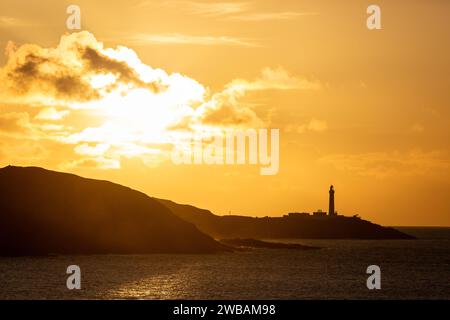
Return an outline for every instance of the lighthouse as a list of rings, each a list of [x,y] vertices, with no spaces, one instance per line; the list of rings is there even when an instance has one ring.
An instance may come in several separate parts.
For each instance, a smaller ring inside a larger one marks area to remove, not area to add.
[[[329,206],[328,215],[330,216],[334,216],[335,214],[334,196],[335,191],[334,190],[333,185],[331,185],[329,191]]]

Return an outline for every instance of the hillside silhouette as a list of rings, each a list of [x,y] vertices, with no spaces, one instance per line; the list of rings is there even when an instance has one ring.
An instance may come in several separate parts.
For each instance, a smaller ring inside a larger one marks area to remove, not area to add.
[[[166,206],[142,193],[111,182],[83,178],[72,174],[56,172],[34,167],[8,167],[0,169],[0,255],[40,255],[52,253],[69,254],[130,253],[209,253],[228,250],[227,246],[221,244],[199,230],[192,224],[183,220],[171,212]]]
[[[245,238],[262,239],[302,238],[305,239],[414,239],[414,237],[401,232],[393,228],[384,227],[356,217],[336,216],[315,217],[315,216],[296,215],[280,217],[270,217],[258,218],[238,215],[218,216],[207,210],[188,205],[178,204],[169,200],[157,199],[163,204],[169,208],[172,212],[185,220],[194,224],[203,232],[217,239]]]

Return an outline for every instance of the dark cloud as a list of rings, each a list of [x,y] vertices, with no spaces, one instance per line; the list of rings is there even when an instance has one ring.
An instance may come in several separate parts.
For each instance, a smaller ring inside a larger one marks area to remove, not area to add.
[[[91,47],[82,48],[82,57],[88,64],[86,69],[93,72],[103,74],[111,73],[117,76],[120,82],[133,84],[135,87],[146,88],[156,93],[162,91],[165,87],[159,82],[155,82],[147,83],[141,80],[137,72],[133,69],[125,62],[112,59]]]
[[[67,100],[86,101],[96,99],[100,97],[99,93],[90,86],[86,81],[82,79],[80,73],[65,66],[55,59],[42,56],[37,53],[28,52],[15,61],[14,66],[10,68],[6,74],[8,86],[17,94],[24,95],[32,91],[43,92],[49,95],[53,95],[55,98]],[[52,70],[52,72],[45,71],[45,69]]]
[[[93,38],[88,38],[84,32],[63,37],[58,47],[45,49],[35,45],[25,44],[9,52],[7,64],[0,70],[3,75],[2,83],[0,83],[0,87],[4,87],[17,96],[36,93],[62,100],[84,102],[101,98],[103,92],[109,92],[114,89],[120,84],[127,84],[137,88],[144,88],[156,93],[165,90],[165,86],[159,81],[146,82],[142,80],[136,70],[125,61],[118,60],[110,57],[101,52],[103,46]],[[100,89],[92,87],[89,76],[94,76],[104,74],[113,74],[117,80]]]

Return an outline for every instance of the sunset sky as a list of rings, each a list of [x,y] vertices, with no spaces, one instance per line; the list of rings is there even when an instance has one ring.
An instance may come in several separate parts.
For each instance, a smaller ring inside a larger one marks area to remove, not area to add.
[[[272,0],[244,1],[165,1],[161,0],[97,1],[1,0],[0,8],[0,165],[38,166],[116,182],[158,197],[209,209],[218,214],[238,214],[256,216],[275,216],[294,211],[327,210],[329,185],[334,184],[337,212],[348,215],[359,214],[364,218],[384,225],[409,225],[450,226],[450,54],[449,1],[340,1],[278,1]],[[280,128],[280,167],[277,175],[260,176],[259,165],[175,165],[170,161],[171,138],[189,132],[222,130],[235,128]],[[368,30],[366,8],[373,3],[380,5],[382,30]],[[73,3],[81,8],[81,30],[68,30],[66,9]]]

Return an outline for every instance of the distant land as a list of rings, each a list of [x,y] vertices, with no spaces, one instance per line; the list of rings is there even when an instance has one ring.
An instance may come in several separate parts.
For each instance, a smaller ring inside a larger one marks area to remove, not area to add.
[[[232,251],[232,247],[214,239],[243,239],[247,246],[259,247],[265,245],[256,239],[297,238],[407,239],[414,238],[393,228],[387,228],[356,218],[338,216],[332,217],[319,217],[296,215],[268,218],[255,218],[243,216],[218,216],[208,211],[188,205],[183,205],[167,200],[152,198],[145,194],[112,182],[83,178],[73,174],[56,172],[36,167],[22,167],[8,166],[0,170],[0,256],[62,254],[107,254],[180,253],[211,253]]]
[[[251,239],[242,239],[238,238],[236,239],[224,239],[220,241],[224,243],[233,247],[240,248],[257,248],[280,249],[304,250],[310,250],[321,249],[318,247],[292,243],[279,243],[270,241],[266,241]]]
[[[200,209],[190,205],[178,204],[169,200],[157,199],[179,217],[194,224],[203,232],[217,239],[243,238],[264,239],[340,239],[415,239],[415,238],[396,229],[388,227],[384,227],[356,217],[350,217],[338,215],[334,216],[315,216],[302,213],[293,213],[280,217],[254,217],[235,215],[218,216],[208,210]]]

